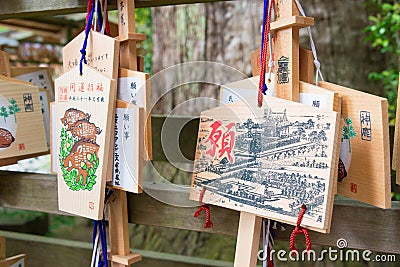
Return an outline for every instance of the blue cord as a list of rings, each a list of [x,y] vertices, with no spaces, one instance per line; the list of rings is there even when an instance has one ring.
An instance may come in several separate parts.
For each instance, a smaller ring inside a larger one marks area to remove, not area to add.
[[[84,74],[83,73],[83,63],[87,64],[86,55],[86,50],[88,37],[92,24],[93,17],[94,11],[95,3],[93,2],[86,26],[85,31],[85,37],[82,49],[80,50],[82,57],[81,55],[80,64],[80,75]]]
[[[103,215],[103,219],[101,220],[94,220],[94,226],[93,230],[92,239],[93,249],[97,249],[98,248],[94,248],[95,241],[97,233],[98,230],[99,232],[101,245],[102,247],[102,257],[103,259],[99,261],[98,267],[108,267],[107,250],[106,229],[106,223],[104,213]],[[106,194],[104,202],[106,205],[108,201],[113,192],[112,190],[106,189]]]
[[[262,57],[264,46],[265,41],[264,36],[266,28],[267,18],[269,2],[269,0],[264,0],[264,11],[263,18],[262,35],[261,45],[260,54],[260,66],[263,62],[262,61]],[[267,86],[264,81],[263,90],[262,88],[262,92],[265,96],[267,90],[268,90]]]
[[[100,3],[97,7],[97,13],[98,19],[97,19],[99,30],[100,32],[102,29],[103,23],[103,19],[101,10],[101,6]]]

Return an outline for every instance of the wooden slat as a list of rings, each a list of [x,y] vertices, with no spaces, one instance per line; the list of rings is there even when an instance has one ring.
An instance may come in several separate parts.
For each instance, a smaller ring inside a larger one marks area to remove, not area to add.
[[[37,0],[33,1],[29,0],[21,0],[17,1],[0,1],[0,19],[21,18],[44,16],[51,16],[74,13],[86,12],[87,0]],[[229,0],[136,0],[135,6],[139,8],[146,7],[150,7],[170,5],[202,3],[224,1],[231,1]],[[109,10],[116,9],[116,0],[109,0],[109,4],[108,6]]]
[[[400,202],[392,202],[392,208],[385,210],[343,198],[337,198],[335,202],[331,232],[330,234],[311,233],[311,241],[316,244],[336,246],[336,241],[340,238],[345,238],[348,242],[350,248],[367,249],[390,253],[398,253],[400,249],[400,231],[400,222],[399,218],[400,210]],[[211,208],[212,220],[214,224],[214,229],[203,229],[204,220],[193,218],[196,207],[186,208],[177,207],[162,203],[151,197],[146,192],[140,195],[128,194],[128,206],[130,223],[207,232],[230,235],[237,235],[239,212],[213,206]],[[56,214],[63,214],[58,210],[57,197],[57,187],[56,176],[51,175],[5,172],[0,172],[0,206],[5,207],[39,211]],[[151,189],[153,193],[168,195],[182,201],[187,200],[189,195],[189,190],[171,191],[152,185],[152,187],[146,186],[143,191],[147,192]],[[288,227],[286,231],[278,233],[278,239],[288,240],[292,227]]]
[[[168,118],[168,122],[173,124],[175,129],[183,129],[180,133],[179,138],[180,149],[184,157],[189,160],[194,160],[195,150],[196,152],[197,136],[197,131],[199,123],[199,119],[195,119],[191,120],[186,117],[175,117],[171,123],[171,118]],[[153,115],[151,120],[152,122],[152,155],[154,161],[166,161],[167,159],[165,155],[164,149],[167,149],[162,147],[161,138],[162,129],[163,125],[166,120],[166,116],[155,116]],[[167,153],[168,155],[168,160],[172,162],[187,162],[177,153],[172,153],[171,151]],[[169,131],[167,131],[165,136],[163,136],[163,140],[172,140],[176,139],[176,136],[169,137]],[[177,134],[174,130],[172,134]],[[171,125],[167,126],[171,128]]]
[[[4,231],[0,231],[0,235],[6,236],[8,241],[8,246],[7,251],[10,253],[26,253],[27,255],[29,266],[89,266],[90,264],[92,243],[68,240],[56,238]],[[144,256],[143,260],[135,265],[135,267],[157,266],[170,267],[230,267],[232,264],[228,262],[204,259],[195,257],[184,256],[165,253],[141,250],[135,250]]]

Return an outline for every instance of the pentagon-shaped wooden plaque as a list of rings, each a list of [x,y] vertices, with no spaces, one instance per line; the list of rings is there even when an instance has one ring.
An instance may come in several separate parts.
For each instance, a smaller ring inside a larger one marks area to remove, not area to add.
[[[53,121],[56,125],[55,137],[58,156],[58,191],[59,209],[74,214],[96,220],[103,219],[105,185],[109,167],[109,158],[113,155],[112,145],[110,141],[114,131],[114,118],[116,94],[116,82],[84,64],[82,77],[79,73],[79,65],[55,80],[56,94],[56,104],[55,117]]]

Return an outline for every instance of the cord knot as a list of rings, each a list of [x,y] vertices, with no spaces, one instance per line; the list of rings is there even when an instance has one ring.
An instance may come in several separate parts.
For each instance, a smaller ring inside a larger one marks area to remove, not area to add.
[[[86,51],[83,47],[80,51],[81,55],[81,60],[83,60],[85,64],[87,64],[86,55]]]
[[[204,186],[201,192],[200,191],[199,202],[201,206],[198,209],[194,214],[194,217],[197,218],[203,212],[201,211],[205,211],[206,215],[206,220],[204,226],[204,228],[213,228],[213,224],[211,220],[211,213],[210,208],[208,204],[204,204],[203,201],[204,196],[206,189]]]
[[[317,69],[320,69],[321,68],[321,64],[317,58],[316,60],[315,58],[314,63]]]
[[[305,205],[303,204],[300,211],[295,229],[293,231],[290,237],[290,251],[294,254],[295,250],[296,252],[298,251],[295,245],[295,237],[299,234],[304,234],[306,241],[306,249],[308,253],[310,251],[312,246],[309,234],[307,229],[303,228],[301,225],[302,220],[305,213],[307,209]]]
[[[274,60],[271,58],[269,61],[268,66],[270,70],[274,65]]]

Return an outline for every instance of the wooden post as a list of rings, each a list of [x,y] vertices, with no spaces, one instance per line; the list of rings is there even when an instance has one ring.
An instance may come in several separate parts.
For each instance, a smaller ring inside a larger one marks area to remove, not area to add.
[[[135,16],[134,14],[135,4],[133,0],[118,0],[118,28],[119,34],[118,39],[121,42],[120,47],[120,67],[133,70],[137,70],[137,63],[136,40],[131,35],[135,33]]]
[[[299,51],[300,67],[300,73],[299,73],[301,81],[312,84],[315,82],[314,57],[312,51],[300,47]]]
[[[299,57],[299,28],[309,26],[314,24],[314,19],[312,18],[298,16],[298,8],[293,0],[288,1],[276,0],[275,9],[276,18],[275,22],[271,23],[271,30],[275,32],[276,39],[275,42],[275,69],[277,76],[277,80],[275,95],[280,98],[297,102],[300,100],[300,93],[299,84],[300,80]],[[255,215],[241,212],[236,249],[235,260],[235,267],[242,267],[244,266],[255,267],[257,263],[257,253],[259,240],[261,229],[261,219]]]
[[[399,75],[399,85],[398,89],[397,108],[396,115],[395,132],[393,150],[392,165],[392,169],[396,171],[396,183],[400,185],[400,159],[399,152],[400,146],[399,148],[400,143],[398,139],[399,138],[400,124],[400,72]]]
[[[300,80],[307,83],[313,84],[315,80],[314,58],[313,55],[312,51],[304,48],[300,47],[299,51],[300,71],[299,69]],[[251,61],[252,69],[252,75],[255,76],[259,76],[260,74],[260,48],[251,53],[250,57]]]
[[[0,261],[4,260],[6,257],[6,240],[4,236],[0,236]]]
[[[271,30],[275,32],[276,39],[275,42],[275,55],[276,61],[275,69],[277,76],[276,96],[288,100],[299,102],[299,80],[300,76],[299,51],[299,28],[313,25],[314,21],[313,18],[302,17],[298,16],[298,10],[294,1],[289,1],[277,0],[275,5],[276,15],[276,21],[271,24]]]
[[[128,222],[127,194],[125,191],[119,190],[114,188],[114,196],[109,205],[109,218],[110,240],[110,259],[113,267],[118,267],[129,266],[136,262],[141,261],[142,257],[140,254],[130,253]],[[119,35],[117,39],[120,41],[120,68],[126,68],[132,70],[137,70],[138,66],[137,60],[136,45],[136,40],[144,40],[144,35],[135,34],[135,18],[134,14],[135,5],[134,0],[120,0],[117,2],[118,6],[118,24]]]
[[[257,265],[257,258],[259,246],[260,233],[261,229],[262,218],[250,213],[242,212],[240,214],[237,242],[235,254],[235,260],[234,267],[255,266]]]

